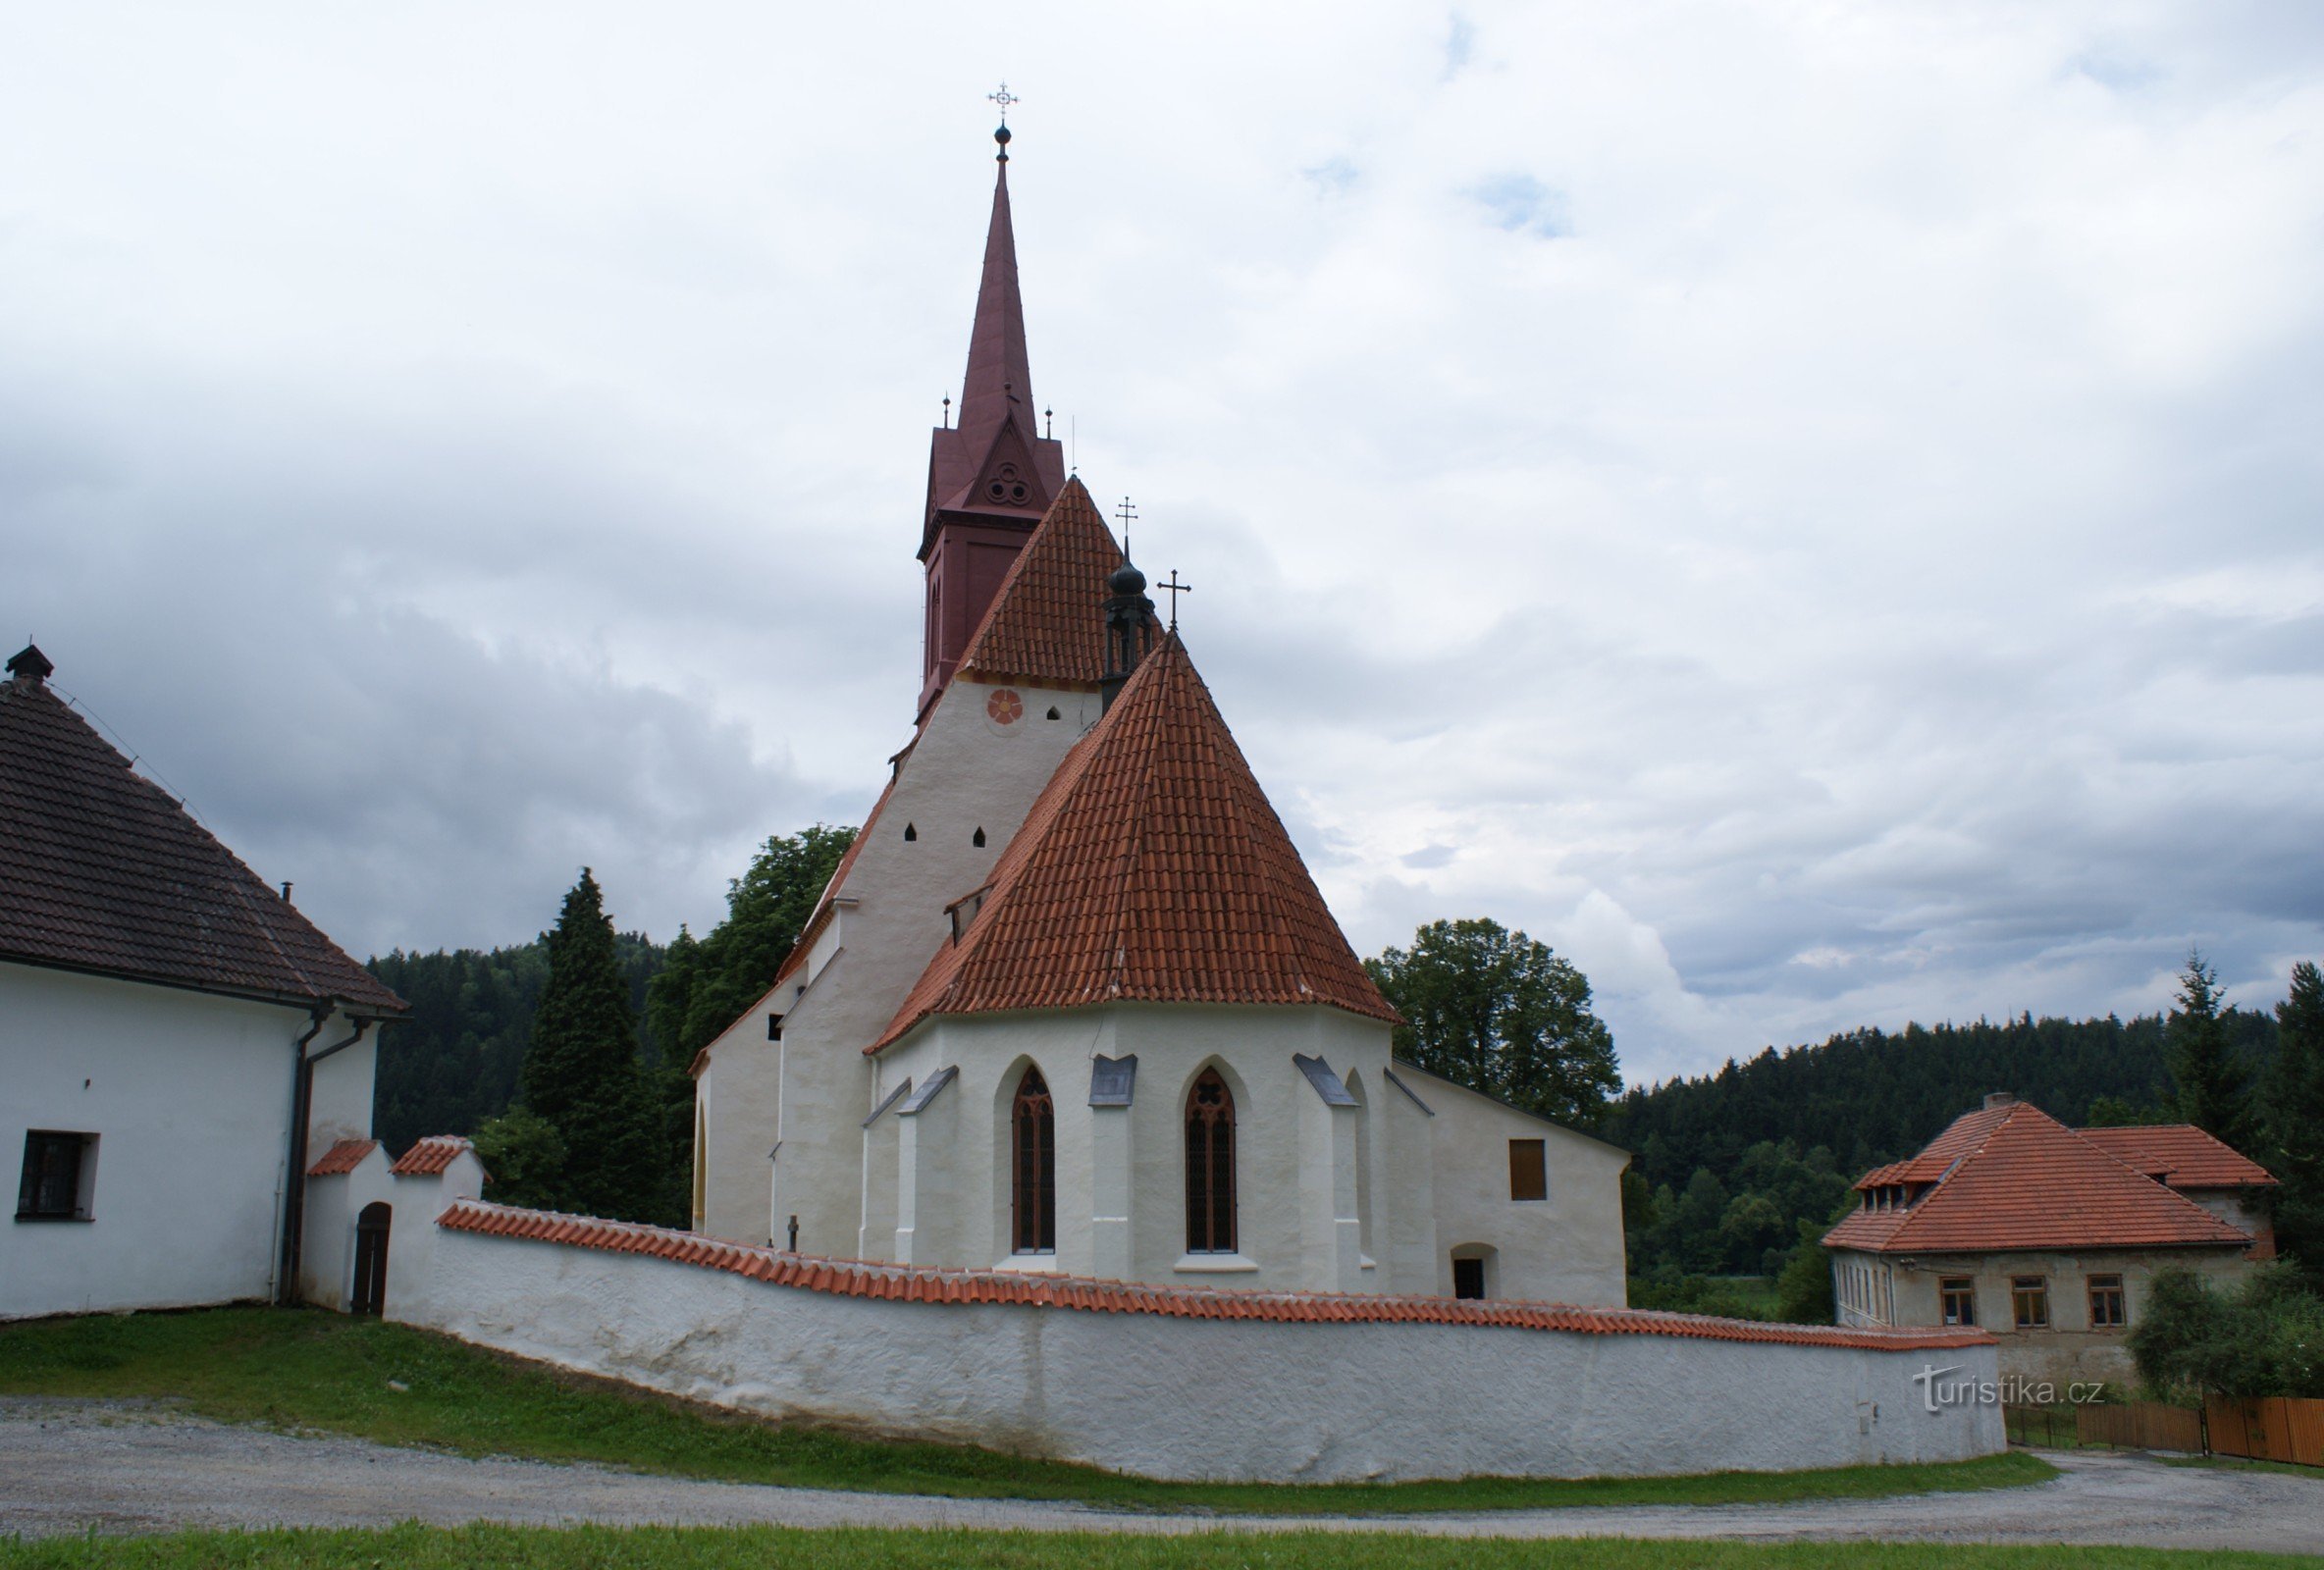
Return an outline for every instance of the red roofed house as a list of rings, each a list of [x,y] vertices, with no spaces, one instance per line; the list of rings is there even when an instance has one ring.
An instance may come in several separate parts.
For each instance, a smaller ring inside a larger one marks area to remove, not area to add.
[[[54,666],[33,647],[9,659],[0,689],[0,1132],[23,1161],[13,1225],[0,1231],[0,1318],[297,1296],[341,1307],[354,1300],[359,1219],[341,1202],[386,1172],[369,1137],[378,1030],[406,1006],[302,916],[108,743],[48,682]],[[310,1183],[326,1202],[308,1211]]]
[[[886,786],[766,996],[697,1058],[696,1229],[728,1239],[872,1260],[1059,1273],[1166,1283],[1623,1302],[1618,1149],[1392,1061],[1393,1014],[1351,951],[1175,631],[1160,628],[1140,575],[1043,428],[1030,389],[1003,143],[959,419],[933,432],[919,555],[924,567],[924,652],[911,737],[891,760]]]
[[[2155,1271],[2179,1264],[2215,1278],[2235,1279],[2274,1251],[2261,1199],[2275,1180],[2261,1168],[2192,1125],[2075,1130],[2005,1092],[1955,1121],[1916,1157],[1868,1172],[1855,1185],[1860,1206],[1827,1233],[1841,1326],[1978,1326],[2000,1338],[2002,1373],[2056,1384],[2134,1377],[2126,1340]]]

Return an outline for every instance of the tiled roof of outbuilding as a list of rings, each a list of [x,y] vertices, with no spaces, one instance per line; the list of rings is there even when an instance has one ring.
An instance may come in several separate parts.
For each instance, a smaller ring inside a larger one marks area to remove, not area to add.
[[[44,681],[44,659],[0,686],[0,958],[268,1000],[314,1004],[337,1000],[371,1014],[401,1014],[405,1004],[336,945],[108,743]]]
[[[1138,668],[1100,722],[1068,756],[993,869],[989,893],[960,940],[945,942],[871,1052],[880,1050],[929,1015],[1078,1006],[1127,1000],[1242,1004],[1328,1004],[1380,1020],[1398,1019],[1348,945],[1175,632]]]
[[[2267,1170],[2192,1124],[2126,1127],[2083,1128],[2081,1136],[2137,1171],[2178,1189],[2276,1186],[2277,1180]]]
[[[2014,1102],[1964,1114],[1913,1160],[1872,1173],[1857,1185],[1862,1190],[1876,1177],[1888,1183],[1933,1184],[1910,1207],[1856,1210],[1825,1233],[1825,1246],[1888,1253],[1946,1253],[2107,1247],[2249,1246],[2252,1237],[2122,1162],[2029,1103]]]
[[[438,1135],[421,1137],[391,1166],[391,1175],[403,1177],[439,1175],[448,1170],[453,1160],[462,1153],[473,1151],[473,1142],[462,1136]]]
[[[1901,1351],[1989,1345],[1991,1336],[1977,1329],[1914,1329],[1809,1327],[1664,1312],[1517,1301],[1163,1286],[1093,1279],[848,1261],[798,1255],[651,1227],[461,1200],[437,1218],[446,1230],[646,1256],[726,1272],[779,1286],[868,1298],[936,1304],[998,1304],[1176,1317],[1304,1323],[1394,1323],[1462,1325],[1592,1334],[1650,1334],[1685,1338]]]
[[[351,1174],[380,1143],[374,1139],[340,1139],[306,1170],[309,1178]]]
[[[988,681],[1011,680],[1096,688],[1103,672],[1105,631],[1102,608],[1110,591],[1107,579],[1123,560],[1121,548],[1078,477],[1068,478],[1059,496],[1016,558],[964,654],[957,673]]]

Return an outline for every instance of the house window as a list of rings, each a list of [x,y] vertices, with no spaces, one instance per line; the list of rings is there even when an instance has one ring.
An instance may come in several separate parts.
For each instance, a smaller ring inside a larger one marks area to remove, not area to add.
[[[1967,1278],[1942,1278],[1940,1282],[1941,1322],[1945,1326],[1973,1327],[1977,1324],[1973,1279]]]
[[[1028,1067],[1020,1082],[1013,1107],[1013,1251],[1019,1254],[1054,1253],[1056,1246],[1055,1126],[1053,1098],[1038,1069]]]
[[[1457,1299],[1482,1299],[1486,1296],[1485,1282],[1485,1261],[1481,1258],[1453,1258],[1452,1264],[1453,1296]]]
[[[1186,1150],[1188,1253],[1233,1253],[1237,1251],[1235,1182],[1235,1110],[1230,1090],[1216,1070],[1206,1070],[1194,1082],[1187,1103]]]
[[[2127,1324],[2126,1299],[2122,1277],[2118,1275],[2092,1275],[2087,1280],[2090,1329],[2122,1329]]]
[[[2022,1330],[2049,1328],[2049,1322],[2045,1278],[2034,1276],[2012,1277],[2012,1303],[2015,1328]]]
[[[26,1135],[16,1219],[20,1220],[86,1220],[90,1217],[88,1180],[92,1174],[95,1134],[51,1130],[29,1130]]]
[[[1542,1201],[1548,1198],[1545,1140],[1540,1139],[1510,1139],[1508,1143],[1511,1201]]]

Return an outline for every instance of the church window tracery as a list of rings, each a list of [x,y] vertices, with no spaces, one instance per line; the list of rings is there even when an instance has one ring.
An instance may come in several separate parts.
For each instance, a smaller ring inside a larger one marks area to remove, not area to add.
[[[1187,1107],[1186,1148],[1188,1253],[1237,1253],[1235,1177],[1235,1110],[1232,1094],[1219,1073],[1211,1068],[1198,1076],[1189,1092]]]
[[[1056,1246],[1055,1125],[1053,1097],[1037,1068],[1028,1067],[1020,1081],[1012,1112],[1012,1183],[1013,1252],[1020,1254],[1054,1253]]]
[[[1002,462],[994,471],[985,488],[987,497],[993,502],[1011,505],[1026,505],[1030,497],[1030,489],[1015,462]]]

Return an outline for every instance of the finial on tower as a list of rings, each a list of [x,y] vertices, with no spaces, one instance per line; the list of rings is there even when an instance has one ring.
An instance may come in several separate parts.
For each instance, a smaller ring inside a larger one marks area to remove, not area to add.
[[[1004,79],[995,93],[987,95],[989,100],[996,103],[1000,109],[1000,123],[993,134],[999,149],[996,160],[1004,165],[1008,160],[1008,145],[1012,138],[1005,118],[1010,107],[1021,100],[1018,95],[1010,94]]]

